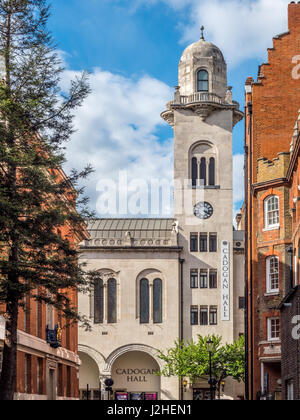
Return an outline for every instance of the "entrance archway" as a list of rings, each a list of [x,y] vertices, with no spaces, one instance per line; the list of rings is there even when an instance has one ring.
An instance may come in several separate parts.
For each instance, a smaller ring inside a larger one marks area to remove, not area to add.
[[[131,351],[125,353],[120,356],[113,362],[111,370],[111,375],[114,382],[113,389],[116,399],[140,399],[151,400],[160,399],[161,383],[160,376],[157,375],[160,369],[158,364],[152,356],[144,352],[138,351]]]
[[[99,373],[99,369],[96,362],[88,355],[82,352],[78,353],[81,363],[79,370],[79,378],[80,398],[86,400],[87,398],[91,400],[94,399],[100,399],[100,394]]]

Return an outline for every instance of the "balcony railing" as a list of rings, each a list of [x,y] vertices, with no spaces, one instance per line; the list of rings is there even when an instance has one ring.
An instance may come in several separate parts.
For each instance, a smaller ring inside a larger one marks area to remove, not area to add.
[[[215,103],[222,104],[225,102],[217,95],[212,93],[202,92],[198,92],[187,96],[180,96],[180,102],[179,102],[181,105],[185,105],[190,104],[202,102],[210,102]],[[176,99],[170,103],[174,105],[178,104],[178,99],[177,101]]]

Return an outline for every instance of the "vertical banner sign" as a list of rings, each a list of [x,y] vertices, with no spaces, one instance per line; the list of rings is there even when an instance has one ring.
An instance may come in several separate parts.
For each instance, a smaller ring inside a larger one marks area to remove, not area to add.
[[[223,321],[230,321],[230,243],[227,241],[222,241],[221,256],[221,300],[222,298],[221,306],[222,310],[221,319]]]

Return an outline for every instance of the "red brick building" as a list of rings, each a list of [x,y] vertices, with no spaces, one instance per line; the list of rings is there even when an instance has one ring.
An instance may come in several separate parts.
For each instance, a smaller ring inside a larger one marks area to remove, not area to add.
[[[24,304],[25,310],[20,308],[18,322],[18,341],[17,364],[17,373],[14,400],[36,400],[79,399],[79,369],[80,361],[78,355],[78,326],[74,324],[70,326],[66,326],[66,320],[51,306],[32,299],[25,299]],[[88,234],[84,226],[79,226],[76,234],[65,226],[60,229],[61,237],[68,236],[69,241],[76,247],[84,239],[88,239]],[[5,329],[5,307],[0,305],[0,373],[1,367],[4,335]],[[67,295],[73,307],[77,307],[77,292],[68,290]],[[62,170],[60,175],[64,177]]]
[[[280,304],[293,286],[291,263],[293,259],[293,222],[294,214],[291,205],[295,196],[292,178],[288,173],[291,163],[291,137],[300,106],[300,78],[299,72],[300,50],[300,5],[293,2],[288,6],[288,31],[273,38],[273,48],[268,49],[268,62],[260,66],[257,81],[249,77],[246,83],[246,101],[245,186],[246,193],[245,212],[247,246],[246,253],[246,293],[248,304],[246,320],[247,348],[248,353],[247,364],[247,390],[249,399],[261,398],[281,399],[282,395],[281,365],[282,353],[281,342],[283,326],[281,324]],[[298,196],[298,181],[296,198]]]

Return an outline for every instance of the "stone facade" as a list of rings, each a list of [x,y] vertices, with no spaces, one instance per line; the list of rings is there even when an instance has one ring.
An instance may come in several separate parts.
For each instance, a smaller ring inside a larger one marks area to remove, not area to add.
[[[87,269],[99,270],[100,291],[95,287],[94,294],[80,296],[79,305],[80,311],[91,318],[93,323],[91,332],[79,331],[79,350],[83,362],[80,371],[81,397],[86,398],[89,384],[90,398],[98,398],[100,389],[106,398],[104,381],[107,376],[114,380],[113,390],[116,398],[144,393],[144,398],[154,395],[163,400],[206,398],[209,393],[208,378],[203,378],[193,383],[188,383],[185,389],[176,377],[158,379],[151,373],[162,366],[157,351],[173,347],[175,341],[197,339],[198,335],[218,334],[223,337],[224,344],[231,342],[244,332],[243,322],[244,312],[242,302],[244,295],[244,232],[233,232],[232,153],[232,132],[234,125],[244,117],[238,104],[232,100],[231,89],[227,87],[227,67],[221,51],[214,45],[202,39],[184,50],[179,66],[179,86],[175,88],[174,100],[168,103],[162,116],[174,129],[174,219],[97,219],[87,227],[92,238],[82,244],[82,262],[87,263]],[[229,379],[226,382],[223,398],[234,398],[245,393],[242,386]],[[162,283],[161,303],[157,302],[154,289],[156,280]],[[146,303],[142,299],[142,284],[145,280],[149,291]],[[157,318],[157,304],[161,311],[161,319]],[[115,300],[109,298],[113,286]],[[113,309],[113,317],[108,316]]]

